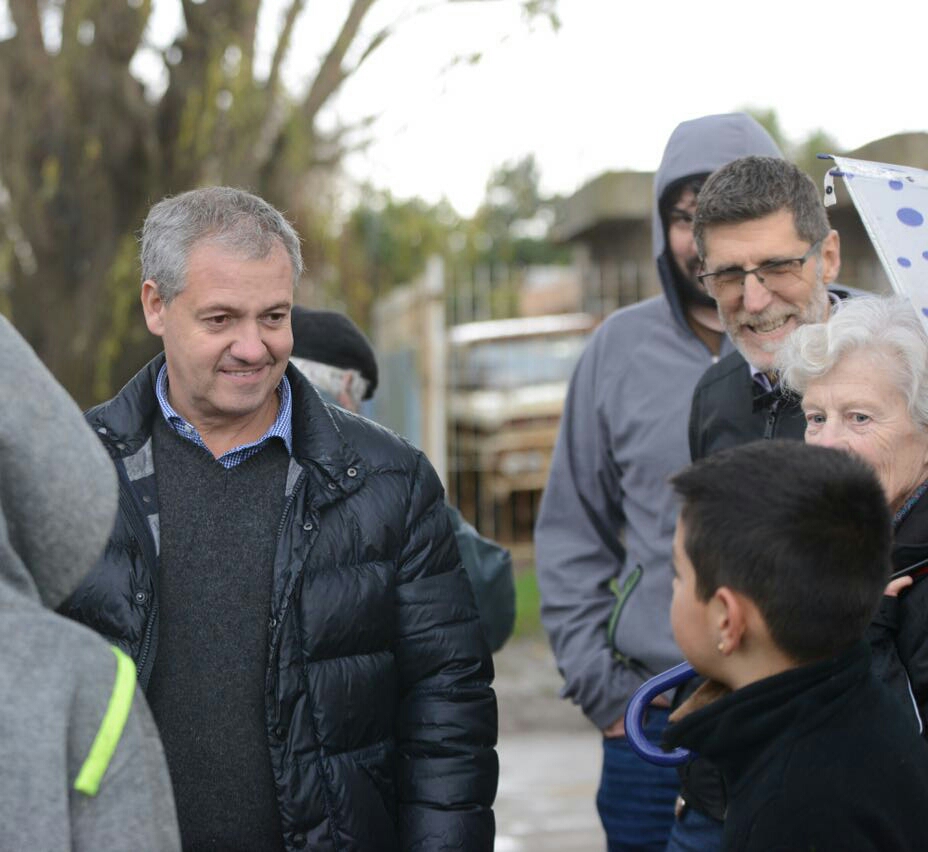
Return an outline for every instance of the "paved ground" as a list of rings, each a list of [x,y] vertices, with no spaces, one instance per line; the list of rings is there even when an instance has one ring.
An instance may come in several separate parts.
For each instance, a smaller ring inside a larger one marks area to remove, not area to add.
[[[496,852],[601,852],[606,846],[594,804],[601,759],[601,739],[576,706],[557,697],[562,682],[546,643],[542,639],[510,641],[494,658],[500,717],[499,757],[500,761],[500,783],[495,808],[497,827]]]

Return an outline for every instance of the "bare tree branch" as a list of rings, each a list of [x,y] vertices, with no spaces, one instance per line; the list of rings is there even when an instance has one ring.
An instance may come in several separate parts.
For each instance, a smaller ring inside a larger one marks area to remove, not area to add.
[[[353,0],[350,10],[334,43],[323,61],[302,105],[302,112],[306,120],[313,122],[321,108],[338,89],[347,76],[343,63],[346,54],[357,35],[359,29],[364,17],[376,0]]]
[[[394,29],[390,27],[386,27],[377,32],[368,44],[359,59],[351,70],[347,72],[347,77],[356,72],[362,65],[389,37]]]
[[[7,0],[10,14],[17,31],[16,38],[20,40],[24,50],[29,50],[46,53],[41,26],[41,17],[39,7],[39,0]]]
[[[266,89],[270,99],[276,98],[282,64],[289,50],[292,34],[296,21],[305,6],[305,0],[292,0],[290,5],[285,15],[284,23],[277,41],[272,59]]]
[[[236,28],[242,35],[242,58],[241,75],[249,81],[253,80],[254,51],[258,17],[261,5],[261,0],[243,0],[243,6],[240,12],[242,20]]]
[[[354,0],[335,41],[323,61],[301,106],[300,117],[311,134],[316,114],[351,72],[343,67],[344,58],[357,36],[364,17],[377,0]],[[282,155],[287,143],[284,137],[287,125],[295,116],[284,105],[283,93],[276,91],[280,86],[275,82],[275,88],[268,87],[268,107],[258,140],[253,150],[254,163],[259,170],[266,174],[274,170],[273,163]],[[291,14],[294,21],[303,4],[302,0],[294,0],[288,12],[288,18],[275,52],[275,60],[279,54],[281,64],[285,56],[291,34],[287,28]],[[375,36],[365,50],[358,64],[383,42],[388,34],[388,30],[383,30]]]

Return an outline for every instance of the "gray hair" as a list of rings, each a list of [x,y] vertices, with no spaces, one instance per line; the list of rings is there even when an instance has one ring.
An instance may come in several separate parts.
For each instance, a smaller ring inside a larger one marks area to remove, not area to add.
[[[827,322],[800,326],[790,336],[777,356],[781,383],[785,389],[803,395],[811,381],[828,373],[849,353],[861,350],[873,351],[884,356],[894,376],[897,388],[904,395],[912,421],[923,427],[928,427],[928,336],[910,301],[900,297],[863,297],[843,302]]]
[[[301,278],[303,267],[299,237],[291,225],[278,210],[259,197],[243,190],[229,187],[206,187],[192,190],[160,201],[151,208],[143,226],[141,241],[142,281],[154,280],[163,301],[169,302],[185,289],[188,257],[195,243],[208,241],[255,259],[265,258],[279,241],[290,258],[294,287]]]
[[[812,179],[792,163],[780,158],[759,156],[748,156],[732,161],[713,172],[703,185],[698,195],[694,224],[694,237],[700,258],[705,258],[705,230],[715,225],[737,224],[762,218],[786,209],[792,212],[797,236],[812,245],[828,235],[830,227],[824,205]]]
[[[337,404],[341,405],[340,396],[344,391],[351,401],[351,411],[357,413],[368,392],[369,383],[358,370],[351,368],[342,368],[301,357],[291,356],[290,361],[317,389]]]

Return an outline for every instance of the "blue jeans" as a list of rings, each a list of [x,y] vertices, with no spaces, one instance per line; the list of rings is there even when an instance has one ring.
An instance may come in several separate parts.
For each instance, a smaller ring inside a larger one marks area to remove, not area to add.
[[[629,747],[625,738],[604,738],[604,756],[602,776],[597,796],[597,807],[608,841],[608,852],[664,852],[674,820],[674,805],[679,789],[679,778],[676,769],[656,766],[641,759]],[[666,725],[669,710],[652,708],[647,715],[643,729],[651,742],[659,742],[661,733]]]
[[[704,815],[697,811],[688,808],[675,822],[665,852],[720,852],[723,828],[723,823]]]

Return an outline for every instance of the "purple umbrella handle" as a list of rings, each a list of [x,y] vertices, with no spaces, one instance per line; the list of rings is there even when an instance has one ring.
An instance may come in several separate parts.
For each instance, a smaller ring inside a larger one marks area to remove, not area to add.
[[[624,719],[626,736],[629,745],[640,757],[649,762],[661,766],[676,766],[690,759],[691,753],[688,749],[678,748],[670,752],[666,752],[651,744],[646,737],[642,728],[643,717],[651,702],[658,695],[692,678],[697,674],[689,663],[683,662],[645,682],[633,695],[627,707]]]

